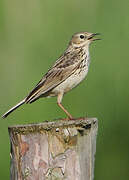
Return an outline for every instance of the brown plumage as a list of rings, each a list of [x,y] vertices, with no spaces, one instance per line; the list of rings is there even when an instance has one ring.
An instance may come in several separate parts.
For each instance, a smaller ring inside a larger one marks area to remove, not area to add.
[[[76,33],[72,38],[68,46],[68,47],[64,53],[55,63],[43,77],[36,86],[29,94],[28,96],[15,106],[12,108],[1,117],[6,118],[9,114],[20,106],[25,103],[31,103],[40,98],[41,97],[48,97],[57,96],[57,102],[58,104],[61,108],[67,115],[69,119],[72,119],[72,116],[68,112],[63,106],[61,103],[64,94],[79,84],[86,76],[87,75],[90,61],[89,54],[89,46],[91,42],[98,39],[93,38],[97,33],[95,34],[86,32],[82,32],[80,33]]]
[[[46,92],[48,96],[49,92],[50,92],[51,95],[50,89],[51,90],[62,82],[66,79],[72,74],[73,74],[80,65],[81,63],[81,61],[79,61],[80,57],[80,56],[82,53],[82,49],[78,49],[80,50],[76,50],[76,52],[74,52],[74,55],[71,51],[69,52],[65,52],[58,60],[54,65],[43,77],[39,82],[36,87],[32,90],[26,98],[26,103],[30,103],[34,101],[36,99],[40,97],[40,95],[45,96],[46,96]]]

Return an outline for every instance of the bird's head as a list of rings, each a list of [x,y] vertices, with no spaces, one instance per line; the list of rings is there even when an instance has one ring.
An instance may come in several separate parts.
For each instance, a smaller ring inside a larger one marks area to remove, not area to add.
[[[91,44],[90,43],[96,40],[100,40],[100,38],[95,38],[96,35],[99,35],[99,33],[95,33],[83,32],[79,32],[81,33],[77,33],[73,35],[71,41],[70,40],[70,45],[71,45],[76,48],[83,47],[87,47]]]

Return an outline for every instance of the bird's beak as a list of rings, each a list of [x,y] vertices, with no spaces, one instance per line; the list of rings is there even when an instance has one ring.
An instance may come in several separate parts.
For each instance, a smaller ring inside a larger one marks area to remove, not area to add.
[[[88,38],[88,40],[94,41],[97,40],[102,40],[99,38],[93,38],[97,35],[100,35],[100,33],[95,33],[91,34]]]

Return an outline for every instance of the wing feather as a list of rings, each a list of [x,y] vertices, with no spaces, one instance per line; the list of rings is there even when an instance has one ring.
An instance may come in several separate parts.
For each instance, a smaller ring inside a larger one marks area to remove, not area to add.
[[[53,67],[49,70],[39,82],[36,86],[29,94],[26,98],[26,103],[30,103],[36,99],[37,99],[42,95],[48,92],[57,86],[65,80],[74,73],[80,64],[80,61],[77,60],[77,56],[72,54],[71,56],[68,51],[67,55],[66,53],[61,57],[57,60]]]

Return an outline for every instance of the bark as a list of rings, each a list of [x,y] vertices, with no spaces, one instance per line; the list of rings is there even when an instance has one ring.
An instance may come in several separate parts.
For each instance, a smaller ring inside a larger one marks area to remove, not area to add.
[[[97,124],[97,120],[94,118],[82,118],[74,120],[66,121],[68,120],[63,120],[52,122],[47,122],[36,124],[20,125],[9,127],[9,131],[11,146],[11,162],[10,179],[13,180],[93,180],[94,174],[94,158],[96,150],[96,138],[98,125]]]

